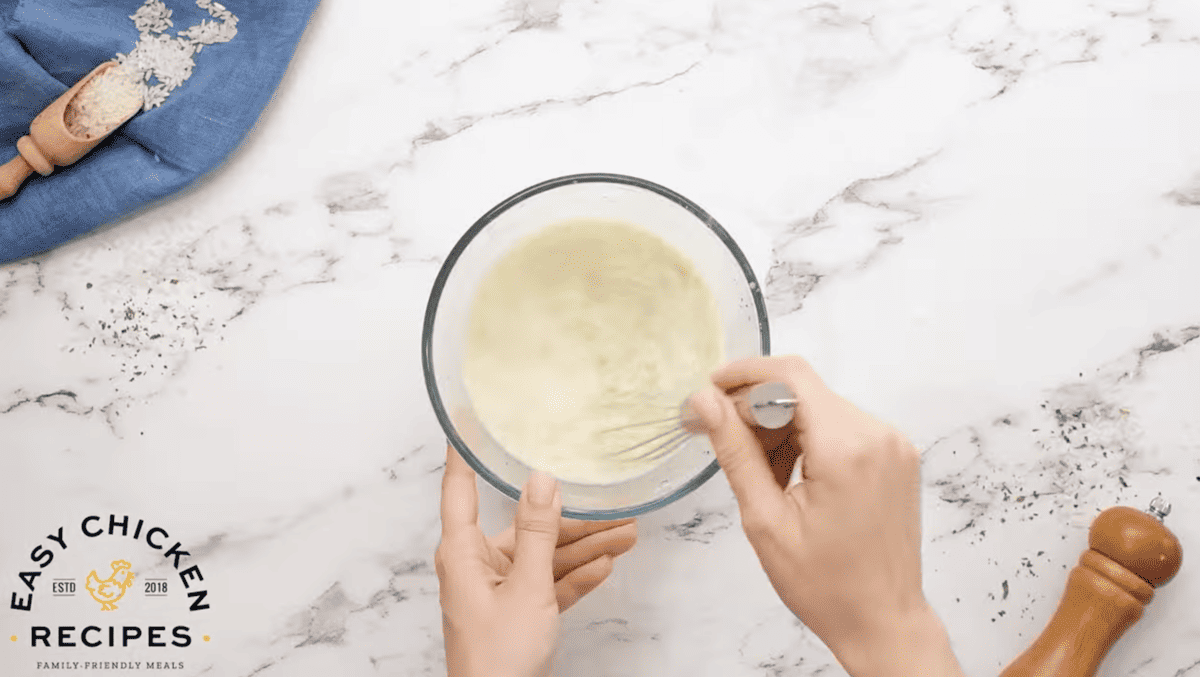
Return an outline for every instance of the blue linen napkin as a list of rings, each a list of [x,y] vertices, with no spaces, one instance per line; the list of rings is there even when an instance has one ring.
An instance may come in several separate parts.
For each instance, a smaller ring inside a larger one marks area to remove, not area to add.
[[[141,112],[74,165],[58,168],[47,178],[34,173],[13,197],[0,202],[0,264],[52,248],[180,190],[221,163],[248,133],[275,92],[319,0],[223,0],[222,4],[238,18],[237,34],[231,41],[206,46],[194,57],[195,67],[190,78],[172,92],[162,106]],[[140,38],[131,18],[144,0],[0,0],[0,165],[17,156],[15,144],[27,132],[34,117],[98,65],[134,48]],[[173,27],[165,32],[169,37],[212,17],[192,0],[163,0],[172,11]]]

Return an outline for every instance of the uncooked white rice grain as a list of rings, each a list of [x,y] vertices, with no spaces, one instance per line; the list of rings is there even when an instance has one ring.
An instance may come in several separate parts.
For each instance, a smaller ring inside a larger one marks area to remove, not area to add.
[[[117,60],[124,66],[136,72],[142,87],[143,109],[148,110],[162,104],[173,90],[182,85],[191,75],[195,64],[194,57],[203,46],[228,42],[236,36],[238,19],[222,5],[211,0],[196,0],[197,6],[207,11],[217,21],[203,20],[198,24],[181,31],[174,38],[164,33],[175,24],[171,21],[172,12],[161,0],[147,0],[131,17],[140,39],[130,54],[116,54]],[[157,79],[157,84],[150,85],[150,78]]]
[[[68,129],[73,135],[84,138],[95,138],[104,136],[142,108],[142,98],[137,73],[123,65],[118,65],[108,69],[91,80],[78,91],[68,104],[64,112],[64,121]]]

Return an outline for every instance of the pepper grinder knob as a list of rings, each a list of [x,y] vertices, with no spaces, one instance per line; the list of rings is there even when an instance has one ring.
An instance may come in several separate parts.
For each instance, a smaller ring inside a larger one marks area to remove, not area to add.
[[[1123,506],[1111,508],[1101,513],[1093,523],[1089,532],[1089,547],[1132,572],[1151,585],[1158,587],[1166,583],[1177,573],[1182,561],[1182,553],[1179,541],[1162,523],[1162,518],[1170,512],[1170,504],[1157,497],[1146,512]]]
[[[1054,615],[1036,641],[1006,668],[1000,677],[1092,677],[1114,643],[1141,617],[1144,607],[1154,597],[1154,588],[1164,585],[1178,572],[1182,562],[1182,550],[1178,540],[1161,522],[1170,511],[1170,504],[1159,497],[1146,512],[1123,506],[1108,508],[1095,519],[1089,531],[1089,546],[1069,575],[1066,589]]]
[[[1171,504],[1160,496],[1156,496],[1151,502],[1147,512],[1155,516],[1161,523],[1170,514],[1171,508]]]

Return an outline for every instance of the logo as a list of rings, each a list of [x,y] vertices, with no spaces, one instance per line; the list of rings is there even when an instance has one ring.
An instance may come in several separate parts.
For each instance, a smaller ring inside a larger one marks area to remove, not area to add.
[[[212,640],[206,617],[212,602],[203,571],[181,540],[172,538],[167,528],[146,520],[114,515],[90,515],[56,528],[30,548],[27,563],[3,578],[8,605],[4,621],[9,650],[28,652],[30,674],[62,669],[117,670],[183,670],[186,655]],[[15,662],[0,659],[7,666]]]
[[[93,599],[101,604],[101,611],[113,611],[117,609],[116,602],[123,597],[127,590],[132,584],[135,577],[131,570],[132,565],[124,560],[116,560],[111,563],[112,573],[107,579],[100,580],[95,569],[89,573],[86,580],[86,587]]]

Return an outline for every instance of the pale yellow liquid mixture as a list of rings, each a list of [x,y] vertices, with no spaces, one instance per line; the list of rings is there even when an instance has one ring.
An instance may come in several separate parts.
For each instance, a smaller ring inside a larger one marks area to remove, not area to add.
[[[576,220],[548,227],[519,242],[484,278],[470,312],[464,371],[465,384],[477,414],[487,431],[514,457],[533,468],[544,470],[568,482],[605,485],[641,475],[660,462],[615,453],[667,430],[670,424],[610,431],[616,427],[677,416],[682,399],[707,383],[711,372],[723,359],[723,330],[714,296],[687,257],[642,227],[616,221]]]

